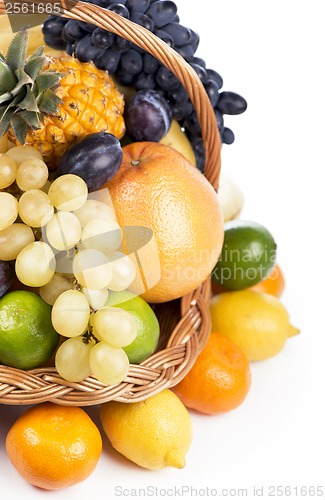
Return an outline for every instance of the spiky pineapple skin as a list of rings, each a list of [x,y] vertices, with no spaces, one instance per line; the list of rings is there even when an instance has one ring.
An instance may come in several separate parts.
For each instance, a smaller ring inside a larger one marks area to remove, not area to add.
[[[40,129],[28,131],[25,143],[38,149],[41,153],[50,170],[55,170],[64,152],[75,142],[88,134],[103,131],[113,134],[119,139],[125,134],[125,124],[123,116],[124,108],[124,97],[116,87],[112,78],[107,72],[100,70],[91,62],[82,63],[76,58],[63,53],[57,57],[49,58],[48,69],[64,74],[56,93],[62,101],[58,108],[58,114],[54,116],[45,115]],[[9,139],[19,145],[11,128],[9,134]]]

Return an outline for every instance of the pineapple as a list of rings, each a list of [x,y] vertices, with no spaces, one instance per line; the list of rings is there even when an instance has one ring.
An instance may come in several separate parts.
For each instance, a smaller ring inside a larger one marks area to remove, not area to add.
[[[33,54],[27,58],[27,50],[29,30],[24,28],[13,39],[4,58],[0,53],[0,137],[8,132],[8,137],[13,143],[31,145],[39,150],[51,171],[56,168],[61,157],[71,144],[88,134],[103,131],[113,134],[120,139],[126,130],[123,116],[124,106],[124,98],[115,85],[110,75],[106,72],[98,69],[92,62],[84,63],[73,57],[63,53],[59,56],[50,58],[44,55],[44,47],[37,48]]]

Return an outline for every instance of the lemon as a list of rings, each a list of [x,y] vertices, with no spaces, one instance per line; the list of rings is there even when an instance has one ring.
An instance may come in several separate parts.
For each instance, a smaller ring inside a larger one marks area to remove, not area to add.
[[[120,453],[143,468],[154,470],[170,466],[180,468],[185,467],[185,456],[190,446],[192,439],[192,425],[188,411],[178,397],[170,389],[166,389],[161,392],[141,402],[129,403],[123,403],[112,401],[102,405],[100,415],[103,428],[113,447]]]
[[[212,330],[224,335],[237,344],[246,355],[250,361],[264,360],[278,354],[283,348],[288,337],[292,336],[300,332],[290,324],[288,312],[283,304],[274,296],[264,293],[248,290],[240,290],[242,291],[227,292],[216,296],[212,298],[210,307],[212,318]]]

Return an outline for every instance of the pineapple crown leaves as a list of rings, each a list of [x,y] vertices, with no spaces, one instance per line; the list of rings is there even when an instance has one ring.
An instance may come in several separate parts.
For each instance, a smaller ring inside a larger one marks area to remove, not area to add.
[[[21,144],[25,143],[27,133],[29,129],[38,129],[45,114],[54,115],[58,113],[58,106],[62,101],[55,93],[63,74],[44,69],[48,62],[48,58],[44,54],[44,47],[40,47],[31,55],[27,58],[27,48],[30,29],[26,28],[16,34],[9,47],[5,58],[0,52],[0,137],[4,135],[11,126],[16,137]]]

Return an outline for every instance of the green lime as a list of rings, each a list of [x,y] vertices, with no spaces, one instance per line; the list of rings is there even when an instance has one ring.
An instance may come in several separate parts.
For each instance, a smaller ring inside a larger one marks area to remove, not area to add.
[[[155,350],[158,343],[160,332],[160,328],[158,320],[154,312],[147,302],[142,298],[128,291],[124,291],[120,292],[112,292],[109,297],[106,306],[118,307],[127,311],[134,317],[137,325],[137,335],[134,341],[130,344],[123,348],[129,359],[130,363],[137,364],[141,362],[151,355]]]
[[[222,250],[218,261],[212,273],[212,280],[230,290],[238,290],[250,287],[265,279],[269,274],[275,265],[276,253],[276,244],[270,232],[263,226],[254,222],[239,220],[234,220],[224,224],[224,241]]]
[[[54,329],[51,322],[51,307],[39,296],[33,292],[25,291],[14,291],[6,294],[0,299],[0,363],[13,367],[21,369],[30,369],[41,366],[50,358],[58,344],[59,340],[59,335]]]

